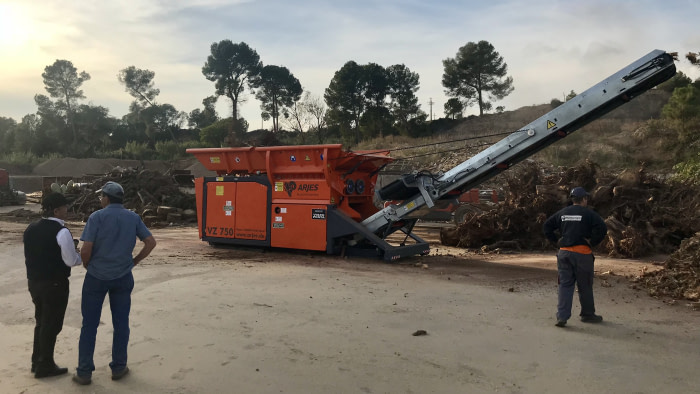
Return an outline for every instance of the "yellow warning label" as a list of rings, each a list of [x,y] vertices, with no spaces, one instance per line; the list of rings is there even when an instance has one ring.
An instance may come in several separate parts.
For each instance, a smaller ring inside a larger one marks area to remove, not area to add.
[[[216,164],[220,163],[220,157],[210,157],[210,162],[213,163],[218,163]]]
[[[553,122],[549,120],[547,122],[547,128],[548,130],[556,126],[557,125]]]
[[[275,182],[274,189],[275,192],[283,192],[284,190],[284,186],[283,182]]]
[[[223,196],[224,194],[224,186],[218,186],[217,184],[215,194],[218,196]]]

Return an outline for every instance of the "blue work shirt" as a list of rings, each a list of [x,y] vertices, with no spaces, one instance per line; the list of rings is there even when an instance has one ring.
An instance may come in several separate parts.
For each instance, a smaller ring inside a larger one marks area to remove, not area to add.
[[[134,266],[132,253],[136,244],[136,237],[140,240],[150,237],[151,233],[137,214],[124,208],[122,204],[112,204],[90,215],[81,236],[81,240],[85,242],[93,242],[92,252],[87,271],[91,275],[100,280],[111,280],[119,278],[129,273]]]

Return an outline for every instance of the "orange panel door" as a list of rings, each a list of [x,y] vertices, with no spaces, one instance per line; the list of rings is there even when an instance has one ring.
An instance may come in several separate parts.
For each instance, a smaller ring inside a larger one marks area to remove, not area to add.
[[[237,182],[206,182],[206,208],[205,221],[203,231],[203,236],[209,237],[230,238],[234,238],[235,218],[234,214]]]
[[[271,246],[275,247],[324,251],[326,250],[326,240],[327,208],[325,205],[289,204],[272,204],[271,220],[272,222],[271,231]]]
[[[262,240],[267,240],[268,186],[255,182],[239,182],[237,187],[236,196],[235,223],[235,237],[239,239]]]

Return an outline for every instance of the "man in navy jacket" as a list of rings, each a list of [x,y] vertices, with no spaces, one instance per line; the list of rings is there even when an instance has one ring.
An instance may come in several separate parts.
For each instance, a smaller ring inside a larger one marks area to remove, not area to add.
[[[559,211],[547,219],[544,225],[544,234],[548,240],[559,247],[557,258],[557,264],[559,280],[559,289],[556,326],[564,327],[571,316],[574,288],[577,284],[581,309],[580,318],[582,322],[591,323],[598,323],[603,320],[602,316],[595,314],[595,308],[593,292],[594,264],[594,257],[592,249],[602,241],[607,233],[607,226],[601,217],[595,212],[587,207],[589,195],[583,187],[576,187],[569,193],[573,204]],[[560,234],[561,238],[557,238],[556,231]]]

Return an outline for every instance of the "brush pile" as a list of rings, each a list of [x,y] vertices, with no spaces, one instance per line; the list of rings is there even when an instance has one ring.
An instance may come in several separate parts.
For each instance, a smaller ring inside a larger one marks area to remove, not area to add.
[[[565,206],[568,200],[568,193],[573,187],[582,186],[591,192],[590,206],[603,217],[608,227],[608,235],[604,242],[598,247],[598,251],[614,257],[635,258],[658,253],[670,253],[678,249],[682,240],[700,231],[700,224],[696,219],[700,210],[700,190],[695,186],[669,181],[663,181],[647,173],[644,168],[615,175],[604,173],[595,163],[587,162],[577,167],[552,169],[533,162],[525,162],[506,175],[506,200],[490,211],[468,215],[464,223],[455,229],[446,229],[442,235],[443,244],[471,248],[480,248],[501,241],[514,241],[520,249],[532,250],[546,248],[548,243],[542,234],[542,226],[546,218]]]
[[[628,170],[616,175],[605,173],[594,163],[588,162],[577,167],[553,169],[534,162],[527,162],[521,164],[510,173],[506,173],[506,199],[491,211],[470,213],[463,224],[454,228],[446,228],[441,231],[441,242],[446,245],[479,249],[484,253],[500,249],[542,250],[550,247],[542,232],[543,221],[567,204],[569,191],[575,186],[582,186],[591,192],[590,206],[604,218],[608,228],[607,238],[596,248],[596,253],[621,258],[637,258],[657,254],[671,254],[662,270],[645,273],[635,280],[647,288],[651,296],[665,296],[696,301],[700,298],[700,281],[697,276],[700,266],[700,189],[696,186],[659,178],[648,174],[643,167],[635,171]]]
[[[195,202],[195,195],[183,192],[171,175],[149,170],[124,169],[120,167],[116,167],[110,172],[99,178],[80,190],[78,194],[67,195],[68,199],[72,202],[70,210],[78,220],[86,220],[92,212],[101,209],[98,192],[106,182],[111,181],[119,183],[124,189],[125,194],[124,201],[125,208],[132,210],[142,216],[148,226],[196,221]]]

